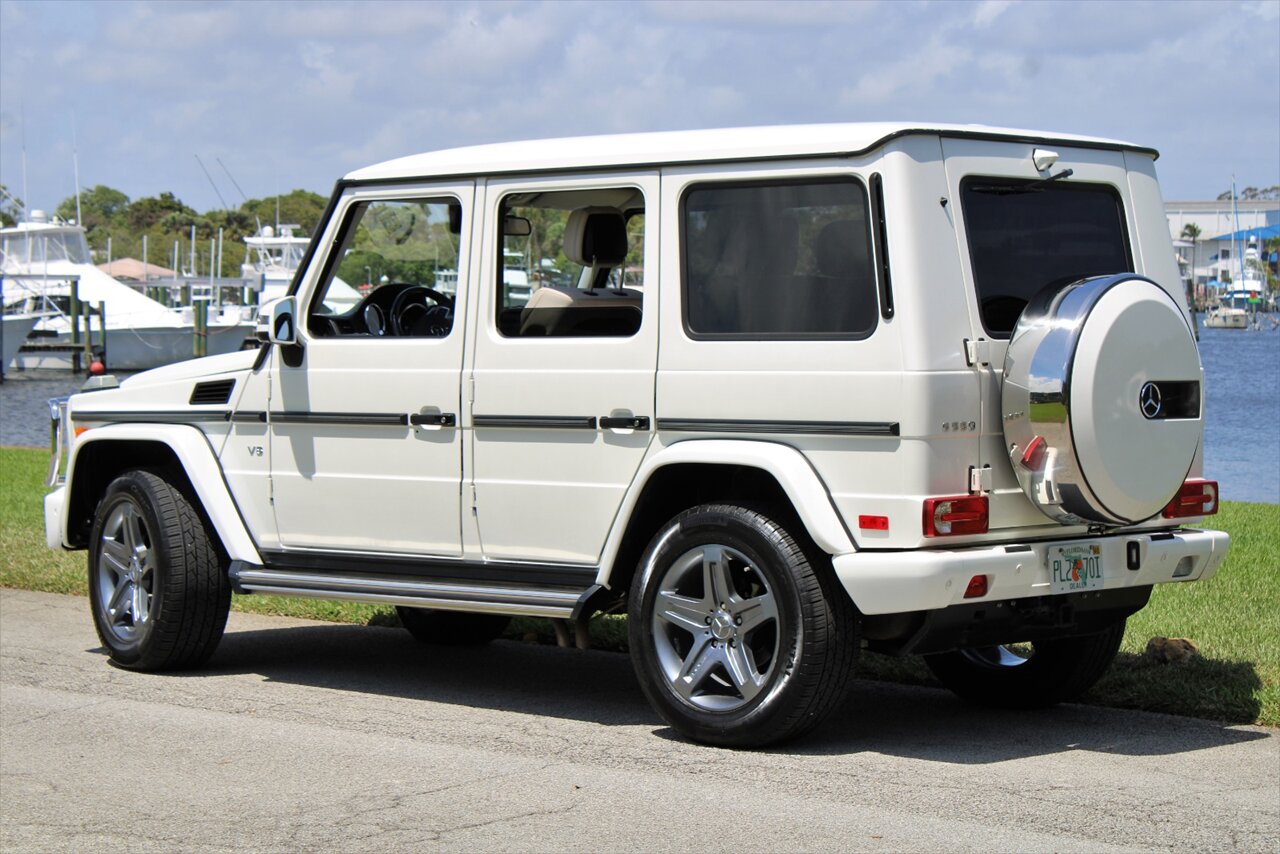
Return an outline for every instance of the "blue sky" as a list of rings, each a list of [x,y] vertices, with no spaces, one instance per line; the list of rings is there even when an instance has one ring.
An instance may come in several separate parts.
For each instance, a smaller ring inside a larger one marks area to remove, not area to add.
[[[747,2],[525,3],[23,2],[0,0],[0,182],[21,195],[24,136],[30,206],[51,208],[73,192],[73,139],[78,147],[81,185],[108,184],[135,198],[169,190],[200,211],[222,205],[194,157],[200,155],[228,204],[241,201],[217,158],[251,198],[302,188],[327,194],[339,176],[363,165],[415,152],[482,142],[565,135],[821,121],[897,120],[989,124],[1116,137],[1156,148],[1165,199],[1213,198],[1236,177],[1240,187],[1280,185],[1280,0],[1236,2]]]

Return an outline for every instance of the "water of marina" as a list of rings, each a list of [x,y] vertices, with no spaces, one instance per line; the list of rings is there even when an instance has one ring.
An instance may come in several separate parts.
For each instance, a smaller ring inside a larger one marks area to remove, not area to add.
[[[1280,330],[1270,330],[1269,316],[1263,315],[1264,331],[1201,329],[1200,350],[1206,376],[1206,414],[1205,463],[1206,477],[1218,480],[1224,500],[1280,503]],[[0,384],[0,445],[48,447],[48,398],[75,392],[82,381],[65,370],[7,371],[5,383]]]

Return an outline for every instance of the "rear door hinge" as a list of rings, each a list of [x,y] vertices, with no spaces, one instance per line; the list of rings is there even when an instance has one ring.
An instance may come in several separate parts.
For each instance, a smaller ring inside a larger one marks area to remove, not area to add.
[[[965,356],[968,365],[972,367],[990,364],[991,358],[991,346],[992,342],[986,339],[964,339]]]
[[[988,493],[992,490],[993,482],[993,477],[992,468],[989,464],[980,467],[972,466],[969,469],[969,490],[970,494],[979,495]]]

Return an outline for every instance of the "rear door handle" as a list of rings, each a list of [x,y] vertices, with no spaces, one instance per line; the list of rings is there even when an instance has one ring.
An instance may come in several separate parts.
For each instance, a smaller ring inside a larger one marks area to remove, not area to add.
[[[648,430],[650,426],[650,418],[646,416],[604,416],[599,419],[599,424],[602,429],[621,429]]]
[[[456,415],[453,413],[423,413],[413,413],[409,415],[409,424],[416,426],[425,426],[452,427],[456,426]]]

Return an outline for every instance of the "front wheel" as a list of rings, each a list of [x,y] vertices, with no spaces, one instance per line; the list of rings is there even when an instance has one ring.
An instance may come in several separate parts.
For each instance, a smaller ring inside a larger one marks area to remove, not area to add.
[[[672,727],[693,740],[732,747],[752,747],[783,741],[815,727],[842,703],[848,691],[857,657],[857,625],[851,600],[829,572],[823,572],[821,553],[806,547],[781,524],[753,509],[727,505],[704,505],[679,514],[653,538],[632,584],[629,609],[630,651],[641,687],[652,705]]]
[[[224,632],[232,592],[226,570],[201,517],[174,483],[158,472],[130,471],[112,481],[96,510],[88,552],[89,594],[97,633],[115,663],[133,669],[152,671],[196,667],[212,654]]]
[[[1108,629],[1094,634],[1015,645],[971,648],[925,656],[925,662],[937,678],[948,688],[965,700],[981,705],[1020,709],[1040,708],[1075,699],[1094,685],[1114,660],[1124,634],[1125,620]]]

